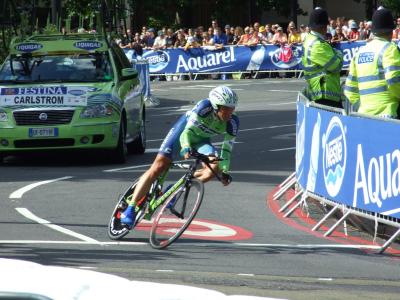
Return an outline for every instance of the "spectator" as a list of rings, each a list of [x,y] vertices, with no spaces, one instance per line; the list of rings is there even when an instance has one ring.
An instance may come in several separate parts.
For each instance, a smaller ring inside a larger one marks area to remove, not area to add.
[[[341,52],[333,49],[331,45],[325,41],[326,28],[329,23],[327,12],[323,9],[318,7],[311,12],[309,21],[311,32],[307,35],[303,44],[304,50],[303,49],[302,63],[304,72],[304,76],[307,82],[306,92],[309,99],[323,105],[327,105],[335,107],[342,107],[341,98],[340,73],[343,62],[343,56]]]
[[[186,43],[187,42],[184,34],[183,31],[178,31],[176,38],[176,40],[174,46],[176,48],[180,48],[185,47]]]
[[[277,31],[274,35],[271,42],[276,45],[285,45],[287,42],[287,37],[286,33],[283,32],[283,28],[279,26],[277,29]]]
[[[337,26],[335,30],[335,34],[333,36],[331,40],[332,43],[337,43],[345,41],[347,41],[347,39],[343,33],[342,28],[343,27]]]
[[[394,26],[392,14],[390,10],[381,7],[372,15],[372,29],[374,36],[370,42],[360,48],[358,52],[353,58],[350,65],[349,75],[346,80],[344,91],[346,98],[353,104],[359,102],[359,113],[386,118],[394,118],[398,117],[398,110],[400,98],[400,54],[396,44],[390,42],[393,32]]]
[[[144,38],[143,37],[143,42],[146,49],[148,49],[152,48],[155,40],[155,30],[153,28],[149,28],[146,32],[146,34]]]
[[[184,47],[185,52],[186,51],[191,48],[197,48],[201,46],[201,44],[197,43],[193,36],[188,36],[187,39],[187,41]]]
[[[250,28],[248,25],[246,28],[245,26],[244,32],[241,36],[237,44],[238,45],[247,45],[248,42],[251,36],[250,35]]]
[[[304,42],[305,38],[308,33],[306,26],[303,23],[302,25],[301,23],[300,28],[301,42]]]
[[[186,38],[187,40],[189,36],[194,37],[195,34],[193,28],[189,28],[186,36]]]
[[[266,34],[266,30],[264,26],[260,26],[259,31],[259,42],[264,45],[269,43],[269,40]]]
[[[227,43],[228,45],[232,45],[233,43],[234,36],[233,35],[231,32],[231,28],[229,24],[225,25],[225,34],[227,38]]]
[[[143,26],[142,29],[140,36],[141,39],[143,40],[145,38],[147,30],[147,27],[145,26]]]
[[[260,24],[259,22],[255,22],[253,26],[255,33],[256,31],[259,38],[260,38],[260,33],[259,28],[260,30]]]
[[[289,33],[288,38],[288,42],[290,46],[297,44],[300,44],[302,42],[301,37],[302,36],[298,33],[296,28],[294,24],[291,24],[288,30]]]
[[[214,33],[214,28],[213,27],[209,27],[207,31],[210,38],[211,39],[213,37]]]
[[[226,44],[227,46],[227,36],[223,33],[222,32],[220,27],[216,27],[214,30],[214,36],[211,38],[210,43],[211,45],[215,46],[216,49],[222,49]]]
[[[231,35],[234,36],[235,32],[235,27],[233,26],[231,26],[230,31]]]
[[[173,30],[170,28],[167,29],[166,38],[166,48],[170,48],[174,47],[175,41],[175,37],[173,33]]]
[[[234,29],[233,40],[233,44],[236,45],[237,45],[241,37],[244,33],[243,28],[239,26],[236,26]]]
[[[366,22],[365,23],[365,28],[363,32],[363,35],[360,34],[360,38],[361,40],[365,40],[370,41],[372,38],[372,30],[371,32],[372,25],[372,21],[368,21]]]
[[[359,35],[359,39],[362,40],[364,36],[364,34],[366,27],[366,22],[362,21],[360,21],[358,27]]]
[[[258,44],[259,42],[259,32],[257,31],[252,27],[250,27],[249,35],[249,39],[246,45],[249,46],[254,46]]]
[[[358,27],[356,22],[354,21],[353,20],[350,24],[350,31],[348,35],[348,41],[351,42],[358,41],[360,36],[360,32],[358,31]]]
[[[154,50],[158,50],[165,49],[166,47],[166,38],[164,32],[161,30],[158,31],[158,36],[156,37],[154,42],[153,45],[152,49]]]
[[[328,32],[333,36],[335,32],[336,26],[336,21],[335,19],[331,19],[330,17],[329,24],[327,27],[327,32]]]
[[[273,35],[272,31],[271,26],[270,24],[266,24],[265,28],[266,32],[267,42],[270,43],[271,43],[273,36]]]
[[[209,32],[203,32],[202,37],[202,46],[208,46],[210,45],[210,41],[211,39],[208,33]]]
[[[400,38],[400,18],[397,18],[396,23],[396,28],[393,30],[392,37],[393,40],[399,40]]]
[[[211,22],[211,26],[213,30],[214,31],[218,26],[219,28],[217,20],[212,20]]]
[[[200,45],[202,45],[202,41],[203,41],[201,29],[198,26],[194,31],[194,38],[195,42],[199,44]]]

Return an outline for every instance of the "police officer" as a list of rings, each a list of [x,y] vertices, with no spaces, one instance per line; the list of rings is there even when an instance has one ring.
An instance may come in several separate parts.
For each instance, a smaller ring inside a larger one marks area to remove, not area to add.
[[[380,7],[372,16],[372,28],[373,38],[365,46],[361,47],[359,51],[354,57],[351,62],[349,74],[346,80],[344,91],[346,98],[353,104],[359,102],[359,107],[358,112],[365,114],[391,118],[396,118],[400,99],[400,54],[399,50],[395,44],[390,42],[392,32],[394,25],[392,13],[387,9]]]
[[[334,49],[325,39],[325,35],[327,31],[327,26],[329,22],[327,11],[317,6],[312,12],[310,16],[309,25],[311,31],[306,37],[303,44],[303,50],[302,63],[304,72],[304,76],[307,82],[306,94],[310,100],[315,101],[320,104],[338,107],[342,107],[341,99],[340,74],[343,62],[343,56],[341,52]]]

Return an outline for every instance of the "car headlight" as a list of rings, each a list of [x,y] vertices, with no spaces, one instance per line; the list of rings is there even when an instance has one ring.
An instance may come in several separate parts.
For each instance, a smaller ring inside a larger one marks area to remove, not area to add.
[[[94,105],[86,107],[81,113],[80,116],[82,118],[94,118],[111,116],[113,112],[113,108],[111,106],[103,104],[96,104],[98,105]]]
[[[0,110],[0,122],[6,122],[8,121],[8,117],[7,113],[3,110]]]

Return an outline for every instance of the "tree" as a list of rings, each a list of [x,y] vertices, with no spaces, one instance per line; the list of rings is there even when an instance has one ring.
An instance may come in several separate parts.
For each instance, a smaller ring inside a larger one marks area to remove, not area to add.
[[[394,16],[400,16],[400,1],[398,0],[382,0],[381,2],[383,6],[391,10]]]

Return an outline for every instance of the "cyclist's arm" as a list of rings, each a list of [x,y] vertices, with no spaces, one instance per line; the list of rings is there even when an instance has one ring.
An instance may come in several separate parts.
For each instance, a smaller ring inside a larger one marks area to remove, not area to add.
[[[230,168],[231,154],[233,149],[233,145],[236,138],[239,127],[239,119],[236,115],[232,115],[232,119],[227,123],[227,130],[225,134],[224,139],[221,150],[220,156],[223,160],[219,162],[219,169],[224,173],[229,173]]]
[[[180,142],[182,151],[181,152],[182,155],[189,152],[193,144],[197,142],[197,138],[204,129],[201,123],[201,118],[205,117],[210,114],[213,110],[209,100],[205,99],[197,103],[196,106],[187,114],[188,121],[183,131],[180,136]]]

